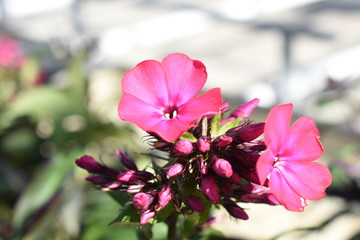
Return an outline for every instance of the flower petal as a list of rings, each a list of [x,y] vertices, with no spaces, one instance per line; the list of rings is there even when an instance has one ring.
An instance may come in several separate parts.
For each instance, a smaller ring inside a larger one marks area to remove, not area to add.
[[[332,178],[331,174],[328,168],[320,163],[312,162],[301,163],[293,162],[285,162],[278,165],[282,173],[287,182],[296,193],[306,199],[312,200],[316,200],[326,196],[325,189],[331,184]]]
[[[122,89],[124,94],[127,93],[137,97],[145,102],[158,108],[163,109],[169,105],[168,88],[168,84],[163,69],[161,65],[158,61],[152,60],[148,60],[140,63],[130,70],[125,73],[122,80]]]
[[[293,108],[292,104],[283,104],[272,108],[269,113],[266,120],[265,125],[264,134],[264,138],[266,146],[270,146],[274,153],[278,153],[285,140],[286,135],[287,131],[291,118]]]
[[[163,114],[160,110],[156,108],[152,105],[130,94],[124,94],[122,97],[120,102],[118,106],[118,114],[122,120],[132,122],[145,131],[152,129],[154,125],[155,125],[165,118]]]
[[[296,211],[300,212],[304,210],[304,207],[307,207],[306,200],[297,194],[291,187],[285,179],[282,173],[279,169],[275,168],[271,173],[270,177],[269,186],[270,190],[273,194],[286,209],[290,211]]]
[[[273,168],[273,164],[275,156],[271,149],[269,147],[268,149],[264,151],[258,160],[256,166],[257,174],[261,185],[263,185],[265,182],[269,174]]]
[[[182,105],[179,109],[178,116],[177,116],[181,122],[188,122],[193,124],[196,120],[199,120],[202,116],[209,115],[214,115],[219,113],[222,102],[221,92],[219,88],[214,88],[193,99]]]
[[[313,161],[319,158],[323,152],[322,146],[319,140],[319,132],[315,125],[314,119],[307,117],[300,118],[289,128],[285,143],[279,153],[282,160],[295,161]]]
[[[206,69],[202,62],[195,60],[190,59],[189,57],[184,54],[178,53],[174,53],[166,56],[161,63],[165,73],[166,78],[168,82],[168,92],[170,101],[168,106],[179,106],[183,104],[196,95],[201,89],[204,85],[207,77]]]

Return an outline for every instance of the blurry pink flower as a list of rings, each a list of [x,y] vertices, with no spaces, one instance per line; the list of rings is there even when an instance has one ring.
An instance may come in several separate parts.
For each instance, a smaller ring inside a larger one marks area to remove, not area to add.
[[[241,117],[240,120],[247,118],[256,107],[258,104],[260,100],[261,99],[255,98],[254,99],[246,103],[241,105],[231,114],[229,118],[225,119],[220,123],[222,124],[234,120],[239,117]]]
[[[293,108],[292,104],[283,104],[272,108],[266,120],[264,134],[264,138],[267,148],[257,162],[257,171],[260,182],[263,185],[268,178],[271,193],[290,211],[303,211],[306,205],[306,200],[318,200],[326,195],[325,190],[331,183],[332,179],[331,174],[327,167],[314,161],[320,157],[323,152],[322,146],[319,140],[319,132],[315,125],[314,121],[308,117],[303,117],[299,119],[289,128]]]
[[[154,60],[149,60],[141,62],[134,68],[124,74],[122,82],[122,88],[123,94],[118,107],[118,112],[121,119],[132,122],[147,132],[157,135],[166,141],[171,142],[177,139],[186,131],[200,118],[205,115],[214,115],[219,112],[222,101],[219,88],[215,88],[208,91],[199,96],[195,97],[204,85],[207,77],[205,66],[199,61],[190,59],[187,55],[175,53],[166,56],[161,63]]]
[[[1,67],[5,67],[20,68],[23,64],[25,58],[22,51],[20,43],[14,39],[8,36],[4,35],[0,35],[0,65]]]

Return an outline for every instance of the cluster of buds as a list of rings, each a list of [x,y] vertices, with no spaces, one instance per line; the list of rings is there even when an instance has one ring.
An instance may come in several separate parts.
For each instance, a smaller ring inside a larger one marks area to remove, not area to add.
[[[165,206],[171,202],[177,212],[186,213],[193,211],[202,212],[212,204],[220,204],[234,217],[246,220],[248,216],[242,208],[238,206],[236,202],[252,202],[265,203],[273,205],[278,203],[274,197],[269,192],[267,187],[260,185],[256,172],[256,163],[261,151],[265,149],[263,141],[257,139],[263,132],[265,123],[255,123],[245,122],[242,126],[231,127],[221,135],[214,134],[215,123],[217,116],[203,118],[180,139],[171,143],[165,142],[161,139],[156,139],[151,144],[154,149],[169,153],[169,163],[152,173],[145,171],[139,171],[132,158],[117,149],[116,155],[121,164],[121,170],[110,168],[98,162],[92,157],[86,155],[76,160],[76,164],[91,173],[86,179],[104,191],[121,191],[127,194],[140,215],[140,223],[144,224],[156,216]],[[239,122],[240,118],[229,121],[223,121],[220,126],[231,125],[233,121]]]

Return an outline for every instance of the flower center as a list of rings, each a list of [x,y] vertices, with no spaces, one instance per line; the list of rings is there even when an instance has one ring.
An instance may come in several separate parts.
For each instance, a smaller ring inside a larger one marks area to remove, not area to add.
[[[165,112],[164,110],[164,115],[165,119],[172,119],[176,117],[178,113],[176,108],[174,107],[169,107]]]
[[[273,167],[275,168],[276,167],[280,164],[278,160],[278,156],[275,156],[273,163]]]

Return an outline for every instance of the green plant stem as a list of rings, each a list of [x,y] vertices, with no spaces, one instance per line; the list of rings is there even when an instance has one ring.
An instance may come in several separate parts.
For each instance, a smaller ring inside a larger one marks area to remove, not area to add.
[[[178,238],[176,229],[177,225],[178,214],[175,212],[169,216],[165,222],[168,226],[168,239],[171,240],[177,240],[181,238]]]

